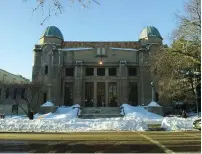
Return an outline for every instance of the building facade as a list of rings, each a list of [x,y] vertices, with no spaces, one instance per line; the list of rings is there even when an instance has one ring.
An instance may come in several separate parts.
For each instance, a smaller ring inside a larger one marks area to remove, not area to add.
[[[27,110],[27,105],[23,98],[24,98],[25,93],[26,89],[22,85],[31,83],[30,82],[30,80],[25,78],[20,75],[16,75],[1,69],[0,70],[0,114],[2,114],[2,113],[7,115],[9,114],[13,114],[12,110],[13,106],[14,105],[18,104],[22,106],[23,108],[23,109]],[[23,110],[20,108],[18,108],[17,111],[18,114],[25,114]]]
[[[39,101],[33,104],[33,108],[38,108],[43,103],[49,99],[57,105],[65,105],[69,106],[75,104],[79,104],[82,106],[96,107],[103,106],[109,106],[113,107],[126,103],[133,105],[140,105],[144,104],[146,105],[151,102],[152,93],[151,90],[151,84],[152,80],[149,71],[148,60],[150,52],[157,51],[162,44],[162,38],[159,32],[155,27],[149,26],[144,29],[141,33],[138,41],[124,42],[79,42],[65,41],[61,32],[56,26],[50,26],[45,31],[41,37],[39,43],[35,45],[34,51],[34,58],[32,78],[33,82],[40,82],[44,84],[44,88],[40,93]]]

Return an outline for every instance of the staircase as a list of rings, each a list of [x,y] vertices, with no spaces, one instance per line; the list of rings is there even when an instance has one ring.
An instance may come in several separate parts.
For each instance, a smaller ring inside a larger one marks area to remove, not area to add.
[[[79,118],[85,119],[89,119],[104,118],[120,117],[122,117],[121,113],[120,115],[121,109],[118,107],[84,107],[81,112],[81,115],[79,115]]]

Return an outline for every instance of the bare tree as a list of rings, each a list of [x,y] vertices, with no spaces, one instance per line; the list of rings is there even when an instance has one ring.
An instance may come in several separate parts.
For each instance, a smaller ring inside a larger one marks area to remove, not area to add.
[[[52,15],[56,15],[61,14],[64,12],[66,6],[71,5],[69,4],[65,4],[65,2],[67,3],[69,2],[73,4],[76,3],[78,3],[85,8],[86,8],[92,3],[96,3],[94,4],[100,5],[100,3],[96,0],[68,0],[64,1],[58,0],[35,0],[36,2],[36,6],[34,8],[32,13],[36,12],[36,11],[40,10],[42,11],[42,15],[46,15],[45,16],[42,22],[41,21],[41,25],[43,25],[45,21],[49,20],[52,16]],[[29,0],[23,0],[25,2]],[[44,10],[47,10],[47,12],[44,12]]]

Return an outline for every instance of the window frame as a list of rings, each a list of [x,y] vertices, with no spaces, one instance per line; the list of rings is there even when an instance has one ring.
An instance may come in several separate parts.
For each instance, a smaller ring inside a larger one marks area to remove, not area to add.
[[[97,68],[97,76],[106,76],[106,74],[105,69],[107,68],[103,68],[101,66],[101,68]],[[100,75],[98,74],[99,70],[98,72],[99,69],[102,70],[103,69],[104,71],[104,75]]]

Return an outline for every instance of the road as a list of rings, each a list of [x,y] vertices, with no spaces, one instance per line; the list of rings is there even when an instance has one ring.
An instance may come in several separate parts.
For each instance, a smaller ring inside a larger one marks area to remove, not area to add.
[[[22,133],[0,133],[0,153],[5,152],[16,152],[20,153],[25,152],[34,153],[36,152],[41,153],[45,153],[49,152],[54,153],[103,153],[129,153],[166,153],[185,152],[192,153],[194,152],[201,153],[201,131],[168,132],[163,132],[161,131],[157,132],[151,131],[149,132],[101,132],[79,133]]]

